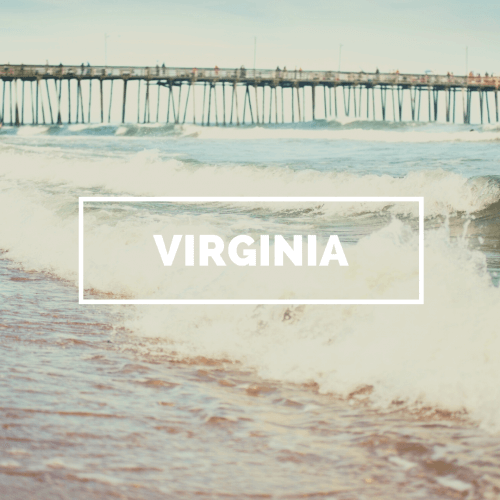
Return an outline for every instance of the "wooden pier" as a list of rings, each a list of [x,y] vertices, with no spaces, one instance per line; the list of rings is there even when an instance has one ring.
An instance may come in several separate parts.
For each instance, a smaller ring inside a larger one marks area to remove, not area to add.
[[[471,123],[473,105],[480,123],[499,122],[498,93],[500,78],[484,76],[458,76],[448,75],[286,70],[209,69],[205,68],[130,67],[2,65],[0,69],[1,97],[0,122],[14,126],[43,124],[48,125],[88,123],[163,123],[212,125],[290,123],[314,120],[329,120],[344,117],[374,120],[413,121],[443,121],[455,123]],[[135,99],[130,93],[134,84]],[[134,114],[129,110],[132,102]]]

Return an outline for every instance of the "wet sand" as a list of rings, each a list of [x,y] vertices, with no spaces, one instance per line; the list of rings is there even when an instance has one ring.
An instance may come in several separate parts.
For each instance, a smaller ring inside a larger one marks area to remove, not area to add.
[[[495,499],[500,493],[500,439],[481,430],[464,415],[452,415],[428,409],[415,412],[400,409],[396,401],[385,413],[364,403],[369,387],[345,399],[319,394],[315,386],[299,386],[263,380],[232,362],[201,359],[178,361],[170,354],[151,354],[151,341],[132,338],[126,330],[113,328],[114,321],[121,309],[77,306],[75,287],[55,278],[17,270],[1,259],[2,305],[0,316],[2,374],[0,381],[0,493],[3,498],[69,499],[260,498],[328,498],[333,499],[442,498]]]

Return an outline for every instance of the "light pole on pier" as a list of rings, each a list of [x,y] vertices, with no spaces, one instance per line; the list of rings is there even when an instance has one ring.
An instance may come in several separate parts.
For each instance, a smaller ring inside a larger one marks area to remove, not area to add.
[[[465,51],[465,75],[467,78],[468,72],[468,46],[466,46]]]
[[[105,33],[104,36],[104,43],[105,61],[105,67],[107,67],[107,40],[109,37],[109,35]]]
[[[340,73],[341,65],[341,53],[343,45],[344,44],[340,44],[339,47],[339,58],[338,69],[338,73]]]
[[[256,42],[257,38],[255,36],[254,38],[254,65],[253,63],[254,69],[254,76],[255,78],[256,70]]]

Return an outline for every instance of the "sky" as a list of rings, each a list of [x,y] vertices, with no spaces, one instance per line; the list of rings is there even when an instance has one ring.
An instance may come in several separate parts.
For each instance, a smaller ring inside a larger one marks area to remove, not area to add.
[[[0,0],[1,25],[0,30],[0,64],[54,64],[77,65],[88,62],[92,65],[103,65],[107,54],[107,65],[153,66],[164,63],[168,66],[195,67],[254,67],[254,42],[256,37],[256,67],[261,68],[285,67],[289,69],[320,70],[337,70],[339,66],[344,71],[374,71],[377,67],[382,72],[398,70],[402,73],[421,73],[427,70],[442,73],[464,74],[466,67],[466,47],[468,47],[468,71],[500,74],[500,1],[484,0],[477,5],[461,0],[253,0],[184,0],[180,2],[153,0],[132,1],[128,0]]]

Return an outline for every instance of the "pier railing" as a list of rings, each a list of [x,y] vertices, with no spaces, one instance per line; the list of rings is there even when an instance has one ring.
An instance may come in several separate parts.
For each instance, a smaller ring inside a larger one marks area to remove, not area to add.
[[[427,85],[458,86],[499,87],[500,77],[484,76],[465,76],[422,74],[379,73],[324,71],[310,71],[278,69],[277,70],[234,68],[175,68],[159,66],[146,67],[113,66],[15,65],[1,65],[0,70],[0,79],[49,79],[53,78],[104,79],[141,79],[158,80],[162,79],[216,81],[224,80],[229,81],[259,82],[264,81],[322,83],[338,84],[391,85],[410,85],[423,86]]]

